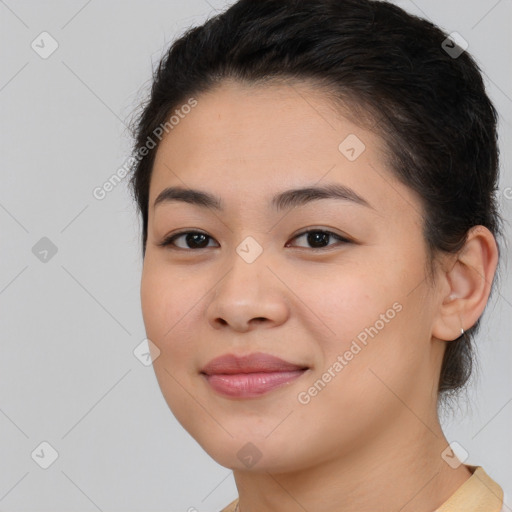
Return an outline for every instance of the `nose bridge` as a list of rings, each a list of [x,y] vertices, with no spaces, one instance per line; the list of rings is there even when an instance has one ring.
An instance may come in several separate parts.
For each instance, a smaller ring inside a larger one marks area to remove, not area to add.
[[[237,329],[247,329],[250,321],[254,319],[263,319],[270,320],[275,323],[283,320],[286,315],[286,304],[283,296],[278,289],[279,285],[272,273],[267,267],[268,260],[262,246],[254,237],[249,235],[242,240],[235,249],[229,260],[229,267],[228,271],[217,285],[212,299],[208,307],[208,313],[209,321],[215,325],[226,323]]]
[[[266,267],[266,259],[263,246],[251,235],[247,235],[234,249],[234,252],[229,259],[229,263],[230,269],[228,273],[219,285],[224,293],[234,293],[241,299],[249,300],[260,292],[260,285],[264,285],[266,278],[262,275],[269,271]]]

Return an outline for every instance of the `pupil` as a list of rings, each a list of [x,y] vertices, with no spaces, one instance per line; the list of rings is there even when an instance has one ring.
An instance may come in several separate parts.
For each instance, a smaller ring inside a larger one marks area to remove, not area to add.
[[[201,244],[202,243],[197,244],[194,242],[194,238],[199,237],[203,237],[203,243],[206,239],[206,235],[200,233],[196,233],[194,234],[190,234],[186,236],[187,243],[192,243],[192,246],[198,247],[198,246],[202,248],[205,245],[208,243],[204,244],[205,243]]]
[[[315,232],[311,232],[308,236],[308,243],[313,246],[316,247],[318,242],[320,242],[320,246],[322,246],[322,242],[326,242],[327,244],[327,240],[330,235],[326,233],[319,231],[313,231]]]

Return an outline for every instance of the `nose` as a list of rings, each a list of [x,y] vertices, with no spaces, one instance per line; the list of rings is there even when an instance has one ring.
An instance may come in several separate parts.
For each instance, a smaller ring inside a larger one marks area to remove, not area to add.
[[[234,251],[229,270],[215,287],[207,308],[207,316],[209,324],[215,329],[230,328],[238,332],[246,332],[262,325],[270,328],[283,324],[289,316],[289,302],[286,296],[287,288],[277,276],[276,268],[269,268],[268,262],[263,253],[255,261],[249,262]]]

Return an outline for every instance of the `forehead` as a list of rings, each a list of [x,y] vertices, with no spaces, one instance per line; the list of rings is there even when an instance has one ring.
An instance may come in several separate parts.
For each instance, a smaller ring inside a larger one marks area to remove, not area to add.
[[[276,156],[277,152],[288,158],[313,151],[315,158],[323,154],[339,156],[339,143],[350,133],[358,135],[374,151],[384,146],[379,136],[362,128],[341,114],[340,109],[334,105],[325,92],[307,83],[252,85],[229,81],[212,90],[198,96],[196,106],[179,120],[174,116],[177,123],[165,138],[161,146],[168,146],[188,160],[203,158],[207,155],[222,155],[226,158],[234,158]],[[290,148],[294,154],[286,153]]]
[[[334,181],[360,192],[373,204],[385,203],[380,208],[404,206],[403,199],[411,191],[401,190],[402,201],[397,201],[397,188],[403,187],[385,166],[384,143],[377,134],[361,127],[345,117],[324,92],[307,84],[246,85],[234,82],[226,82],[213,91],[196,96],[197,105],[183,115],[161,142],[156,155],[150,189],[150,206],[163,188],[173,185],[210,190],[220,196],[226,195],[237,201],[258,198],[266,201],[280,190]]]

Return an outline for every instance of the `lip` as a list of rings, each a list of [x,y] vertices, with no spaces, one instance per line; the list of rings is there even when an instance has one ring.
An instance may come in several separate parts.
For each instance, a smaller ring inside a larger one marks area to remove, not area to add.
[[[226,354],[216,358],[207,363],[200,372],[203,377],[214,390],[225,396],[247,398],[260,396],[292,381],[303,375],[308,370],[307,366],[292,363],[271,355],[263,353],[254,353],[249,355],[239,356],[232,354]]]

